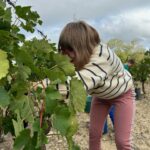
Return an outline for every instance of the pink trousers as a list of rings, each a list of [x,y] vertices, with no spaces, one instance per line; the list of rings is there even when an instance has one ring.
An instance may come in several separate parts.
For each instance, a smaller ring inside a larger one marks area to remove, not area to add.
[[[132,146],[131,141],[132,141],[131,136],[133,124],[135,109],[135,98],[134,94],[132,90],[129,90],[124,94],[114,99],[108,100],[102,100],[96,97],[93,97],[92,104],[91,103],[90,119],[89,138],[89,150],[101,150],[101,142],[102,134],[104,123],[109,112],[110,107],[113,105],[115,106],[114,119],[115,143],[116,141],[117,150],[132,150]]]

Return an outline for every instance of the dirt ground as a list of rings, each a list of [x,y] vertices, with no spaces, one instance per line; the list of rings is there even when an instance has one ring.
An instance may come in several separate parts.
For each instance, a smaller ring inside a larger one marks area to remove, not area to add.
[[[150,84],[147,84],[146,89],[147,95],[139,100],[136,100],[136,113],[134,125],[133,136],[134,150],[150,150]],[[75,140],[78,145],[80,145],[81,149],[82,150],[88,150],[88,132],[87,123],[89,120],[89,115],[85,113],[80,113],[79,115],[78,113],[79,129],[77,133],[74,137]],[[52,131],[48,134],[49,142],[46,146],[46,149],[49,150],[67,150],[67,147],[65,139],[63,138],[54,131]],[[102,144],[102,150],[116,150],[116,148],[114,140],[114,134],[112,125],[110,120],[108,117],[108,124],[109,130],[107,134],[105,135],[103,135]],[[11,135],[6,135],[3,143],[0,143],[0,150],[12,150],[12,142]]]
[[[140,100],[136,100],[136,109],[134,125],[133,134],[133,140],[134,150],[150,150],[150,84],[147,84],[146,87],[146,93],[147,93],[145,97],[141,97],[141,99]],[[89,115],[85,113],[81,113],[78,115],[79,125],[79,130],[75,136],[74,137],[75,141],[80,145],[81,149],[82,150],[88,150],[88,132],[87,123],[89,120]],[[102,144],[102,150],[116,150],[116,147],[114,139],[114,133],[111,121],[110,120],[108,116],[108,133],[105,135],[103,135]],[[64,140],[58,136],[55,136],[56,138],[56,142],[52,142],[54,138],[54,136],[51,138],[51,135],[49,139],[50,140],[49,144],[47,146],[47,150],[67,150],[67,147]]]

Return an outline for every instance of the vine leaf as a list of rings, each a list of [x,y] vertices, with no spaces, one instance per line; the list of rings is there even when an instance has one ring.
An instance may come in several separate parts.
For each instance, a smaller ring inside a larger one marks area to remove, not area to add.
[[[71,63],[70,62],[70,61],[69,57],[60,55],[61,54],[55,54],[53,57],[54,60],[58,66],[60,68],[64,71],[65,75],[70,76],[76,75],[75,74],[75,68],[73,64]]]
[[[21,150],[24,146],[28,144],[31,138],[30,137],[30,130],[28,129],[26,129],[21,132],[20,133],[18,137],[16,139],[14,145],[14,150]]]
[[[49,71],[50,70],[46,69],[44,70],[48,78],[53,81],[58,80],[62,81],[60,82],[64,82],[68,79],[67,78],[64,73],[60,68],[57,67],[53,69]]]
[[[77,132],[78,126],[77,120],[74,114],[71,112],[70,111],[68,107],[64,105],[65,106],[58,107],[57,110],[53,116],[52,120],[53,124],[52,122],[54,128],[58,130],[61,134],[61,135],[66,137],[68,145],[68,150],[72,150],[74,146],[75,146],[73,141],[72,136]]]
[[[21,108],[20,113],[22,118],[30,123],[33,123],[34,121],[33,110],[34,112],[34,105],[32,101],[31,102],[31,98],[30,100],[27,96],[23,96],[22,98],[23,108]]]
[[[67,139],[74,135],[74,134],[77,130],[78,124],[77,126],[77,121],[75,115],[74,115],[70,112],[69,108],[65,106],[60,106],[62,107],[58,107],[53,116],[53,124],[54,128],[56,128],[59,132],[60,130],[61,135],[66,136],[67,138]]]
[[[76,78],[73,78],[70,82],[70,97],[69,95],[70,101],[70,105],[74,108],[76,112],[84,112],[85,105],[86,101],[86,92],[81,81]]]
[[[40,129],[38,132],[37,143],[36,148],[39,148],[41,145],[46,144],[48,143],[48,139],[45,134],[43,130],[44,129]]]
[[[7,75],[9,67],[9,61],[7,59],[7,53],[1,50],[0,51],[0,70],[1,68],[0,75],[0,79],[1,79]]]
[[[0,107],[4,107],[8,105],[9,105],[10,101],[10,98],[8,94],[3,87],[0,86]]]
[[[22,150],[20,149],[27,150],[42,150],[38,147],[36,147],[37,143],[36,141],[38,137],[37,138],[37,133],[34,133],[33,137],[31,137],[30,129],[23,129],[25,130],[21,131],[19,135],[16,139],[14,143],[14,145],[13,150]]]
[[[48,87],[46,90],[46,106],[45,104],[46,108],[46,113],[48,113],[52,114],[57,106],[58,104],[58,100],[62,98],[62,97],[59,92],[55,89],[51,87]]]
[[[4,2],[1,0],[0,1],[0,7],[5,8],[6,6],[5,2]]]
[[[5,12],[5,15],[3,16],[3,20],[9,22],[11,22],[11,8],[7,8]]]
[[[16,110],[17,114],[17,121],[13,119],[12,119],[15,132],[15,136],[17,137],[23,129],[24,128],[23,125],[20,115],[18,110]]]

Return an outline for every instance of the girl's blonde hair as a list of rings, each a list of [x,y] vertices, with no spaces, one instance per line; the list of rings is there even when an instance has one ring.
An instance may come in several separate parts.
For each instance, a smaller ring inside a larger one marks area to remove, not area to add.
[[[90,57],[93,52],[93,50],[100,42],[100,38],[98,33],[94,28],[83,21],[79,21],[77,22],[71,22],[66,25],[62,31],[60,35],[59,41],[58,44],[58,50],[60,51],[64,51],[62,50],[67,49],[75,52],[76,56],[74,64],[77,71],[83,68],[85,64],[87,64],[89,61]]]

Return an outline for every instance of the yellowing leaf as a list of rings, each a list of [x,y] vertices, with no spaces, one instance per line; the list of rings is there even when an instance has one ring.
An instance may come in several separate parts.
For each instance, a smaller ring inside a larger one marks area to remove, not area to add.
[[[8,72],[9,66],[9,61],[7,59],[7,53],[1,50],[0,51],[0,79],[6,76]]]

